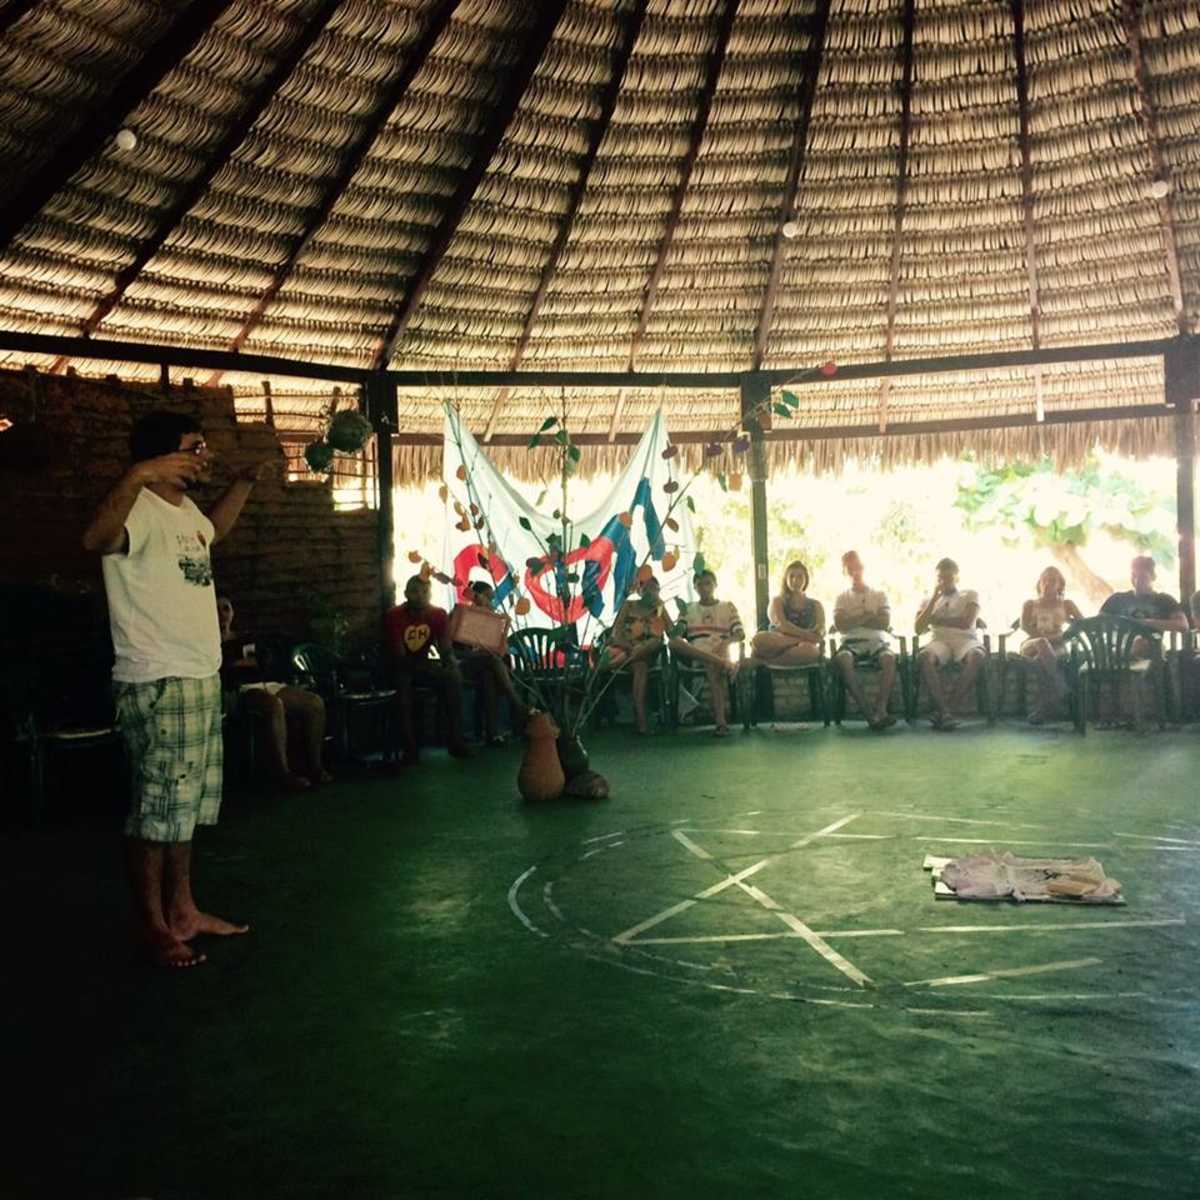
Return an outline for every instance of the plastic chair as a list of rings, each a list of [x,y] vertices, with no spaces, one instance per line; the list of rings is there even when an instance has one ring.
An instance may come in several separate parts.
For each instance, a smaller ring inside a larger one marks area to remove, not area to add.
[[[532,706],[562,711],[567,693],[578,692],[589,668],[587,653],[577,645],[574,628],[525,628],[509,635],[508,642],[514,684],[525,693]]]
[[[760,706],[762,702],[762,686],[765,681],[770,684],[771,710],[774,715],[774,679],[778,677],[799,676],[806,678],[809,692],[810,708],[813,714],[820,717],[825,728],[830,725],[831,717],[826,684],[829,661],[826,655],[826,643],[823,638],[820,644],[820,657],[811,662],[799,664],[777,664],[758,662],[747,666],[741,676],[749,675],[749,695],[743,698],[742,708],[743,728],[746,732],[758,723]]]
[[[832,694],[831,703],[833,722],[840,726],[846,715],[848,690],[840,670],[834,662],[845,640],[841,635],[829,635],[829,671]],[[906,719],[910,711],[910,698],[912,662],[907,651],[907,637],[900,635],[895,637],[900,646],[894,652],[897,660],[896,671],[896,680],[899,684],[901,693],[901,710]],[[877,661],[872,660],[856,664],[856,670],[871,673],[879,673],[881,669]]]
[[[1070,650],[1069,666],[1075,703],[1074,714],[1076,731],[1085,736],[1095,687],[1097,696],[1102,685],[1108,682],[1114,712],[1119,711],[1122,681],[1131,681],[1135,726],[1141,726],[1140,684],[1148,681],[1157,703],[1159,728],[1164,730],[1166,723],[1166,674],[1161,634],[1140,622],[1129,618],[1102,614],[1071,623],[1065,634]],[[1135,655],[1138,638],[1150,647],[1149,658]]]
[[[372,681],[370,666],[364,668],[362,678],[349,687],[343,684],[337,659],[326,647],[315,643],[305,643],[293,647],[291,657],[295,684],[313,691],[324,700],[331,717],[339,756],[345,759],[353,758],[352,718],[358,714],[367,713],[382,717],[385,741],[390,747],[395,717],[396,688],[379,687]]]
[[[672,727],[677,729],[681,724],[679,712],[679,697],[681,688],[686,683],[708,683],[708,670],[702,663],[671,653],[669,662],[670,672],[670,715]],[[727,681],[729,700],[729,713],[732,721],[736,721],[740,712],[740,692],[736,677],[730,677]],[[745,660],[745,642],[737,642],[737,660],[740,666]]]
[[[984,714],[987,725],[992,726],[996,721],[996,710],[991,678],[994,660],[992,655],[990,634],[986,632],[986,623],[977,620],[976,627],[983,632],[982,643],[986,658],[977,674],[975,684],[978,710]],[[917,720],[921,683],[921,673],[919,661],[921,634],[914,633],[912,641],[910,699],[909,721]],[[938,668],[955,676],[961,673],[961,664],[954,662]],[[1002,646],[1006,635],[1001,635],[1000,641]]]

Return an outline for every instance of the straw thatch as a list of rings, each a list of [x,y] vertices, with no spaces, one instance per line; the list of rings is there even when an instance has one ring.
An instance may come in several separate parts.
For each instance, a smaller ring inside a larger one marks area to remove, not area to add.
[[[106,140],[13,237],[0,259],[0,328],[248,351],[368,367],[394,331],[393,366],[450,369],[744,370],[761,326],[765,369],[1162,337],[1196,329],[1200,311],[1200,6],[1193,0],[561,0],[235,0],[121,122],[139,138],[133,151]],[[0,139],[12,193],[26,186],[186,7],[155,0],[42,0],[0,34]],[[802,424],[861,424],[864,438],[895,422],[1159,402],[1163,391],[1158,365],[1136,361],[806,388]],[[733,393],[584,392],[566,398],[574,427],[602,434],[639,430],[661,402],[671,429],[720,430],[737,419]],[[1070,458],[1095,435],[1138,453],[1167,448],[1164,428],[1111,425],[1010,431],[966,439],[997,451],[1043,447]],[[522,434],[563,400],[558,394],[494,390],[458,396],[477,433]],[[776,459],[827,467],[867,447],[886,461],[954,449],[957,434],[939,441],[815,442],[772,446]],[[402,432],[436,433],[443,393],[401,393]],[[330,389],[291,382],[298,413],[320,413]],[[414,446],[399,453],[406,475],[432,466],[430,451]],[[260,380],[230,375],[249,412],[261,397]],[[80,362],[80,370],[154,376],[154,368]],[[522,58],[548,38],[526,84]],[[1166,198],[1150,194],[1155,177],[1171,183]],[[44,369],[67,364],[22,356]]]

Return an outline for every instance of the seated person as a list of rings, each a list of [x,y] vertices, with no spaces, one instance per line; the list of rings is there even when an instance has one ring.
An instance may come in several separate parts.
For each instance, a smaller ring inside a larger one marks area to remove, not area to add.
[[[801,561],[793,561],[785,570],[780,594],[773,598],[768,609],[770,630],[757,633],[753,639],[749,666],[768,665],[783,666],[808,664],[820,658],[826,623],[824,611],[820,603],[806,596],[810,576],[807,568]]]
[[[958,727],[953,712],[967,696],[986,657],[986,651],[977,631],[980,606],[976,591],[958,589],[958,566],[952,559],[944,558],[937,565],[937,582],[933,592],[920,608],[916,617],[915,631],[919,635],[930,629],[933,639],[918,653],[918,666],[935,705],[931,723],[935,729],[948,730]],[[945,693],[939,668],[953,662],[961,663],[962,669],[955,690],[948,699]]]
[[[849,690],[872,730],[879,731],[897,723],[887,710],[898,664],[889,633],[891,622],[890,607],[886,594],[867,587],[864,580],[864,567],[857,552],[849,551],[842,556],[842,567],[852,586],[840,595],[835,603],[834,626],[842,635],[841,647],[834,659]],[[859,664],[878,665],[880,673],[880,687],[874,712],[870,711],[865,691],[856,671]]]
[[[449,753],[455,757],[470,757],[471,753],[463,740],[461,729],[461,676],[448,635],[448,617],[446,611],[430,604],[431,590],[428,580],[416,574],[408,579],[405,588],[406,602],[389,610],[384,617],[385,636],[394,664],[403,751],[401,766],[415,766],[419,759],[412,714],[413,684],[419,682],[432,687],[443,701],[447,712]],[[439,658],[432,658],[429,651],[436,646]]]
[[[1188,627],[1185,613],[1174,597],[1154,590],[1156,571],[1154,560],[1149,556],[1136,556],[1131,563],[1131,576],[1132,590],[1111,594],[1101,607],[1101,614],[1124,617],[1139,621],[1150,629],[1160,633],[1173,631],[1186,632]],[[1139,637],[1133,641],[1133,656],[1140,658],[1149,658],[1156,652],[1155,639]]]
[[[678,632],[669,642],[673,654],[705,665],[709,684],[716,736],[728,736],[728,698],[725,676],[735,674],[735,664],[730,660],[729,646],[744,641],[745,634],[737,609],[731,602],[721,602],[715,599],[717,580],[714,572],[704,568],[693,578],[699,599],[686,605],[677,627]]]
[[[528,709],[515,690],[507,662],[501,655],[479,646],[455,643],[454,652],[464,671],[471,673],[483,693],[485,735],[489,745],[502,745],[505,739],[497,732],[498,696],[502,692],[511,702],[518,730],[523,731],[528,715]],[[470,586],[470,603],[474,606],[491,610],[494,587],[486,581],[475,581]]]
[[[1043,571],[1037,582],[1037,597],[1026,601],[1023,607],[1020,624],[1026,636],[1020,647],[1020,656],[1037,664],[1038,672],[1039,698],[1030,712],[1029,722],[1036,725],[1044,722],[1046,709],[1066,695],[1067,685],[1059,669],[1059,661],[1067,656],[1064,634],[1068,623],[1082,618],[1081,612],[1072,601],[1065,599],[1065,578],[1056,567],[1050,566]]]
[[[664,635],[670,623],[660,597],[660,584],[652,574],[639,584],[639,596],[625,599],[616,617],[608,643],[608,669],[616,670],[629,668],[632,678],[632,693],[636,733],[647,735],[646,702],[650,664],[662,648]]]
[[[217,600],[222,646],[221,678],[223,690],[238,692],[238,704],[246,712],[262,718],[268,733],[266,741],[273,771],[281,786],[290,791],[305,791],[311,786],[332,781],[333,777],[321,764],[326,723],[325,705],[321,697],[308,690],[265,679],[255,654],[253,639],[233,630],[234,607],[229,598],[222,596]],[[288,723],[296,724],[301,732],[307,763],[304,772],[294,772],[288,762]]]

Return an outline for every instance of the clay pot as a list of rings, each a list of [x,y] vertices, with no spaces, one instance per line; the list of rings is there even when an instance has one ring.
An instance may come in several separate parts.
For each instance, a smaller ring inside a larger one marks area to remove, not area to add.
[[[535,710],[531,712],[526,727],[527,747],[517,778],[519,791],[526,801],[540,802],[558,799],[562,794],[566,784],[566,778],[558,753],[556,741],[560,732],[549,714]]]
[[[577,735],[562,733],[557,740],[557,751],[566,779],[570,781],[589,770],[589,757],[585,748]]]

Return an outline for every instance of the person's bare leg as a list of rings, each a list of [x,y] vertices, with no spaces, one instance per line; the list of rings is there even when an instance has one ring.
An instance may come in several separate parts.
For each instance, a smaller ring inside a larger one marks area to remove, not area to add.
[[[272,770],[279,784],[288,790],[297,791],[308,789],[308,781],[292,772],[287,760],[287,714],[280,696],[273,696],[264,691],[256,689],[242,693],[242,701],[248,711],[257,714],[263,721],[267,734],[266,741]]]
[[[834,660],[840,672],[846,688],[852,696],[862,716],[869,721],[873,719],[869,711],[868,702],[865,691],[857,672],[854,656],[848,651],[841,651],[836,655]]]
[[[950,702],[953,716],[953,711],[960,709],[971,692],[979,672],[984,663],[986,657],[982,652],[972,651],[962,660],[959,678]]]
[[[713,664],[706,667],[706,674],[709,685],[716,735],[725,736],[728,732],[728,672],[721,666]]]
[[[674,655],[710,666],[715,667],[728,674],[732,672],[733,664],[729,661],[728,656],[722,656],[691,644],[680,638],[672,638],[669,643],[670,649]]]
[[[889,703],[893,688],[897,666],[897,660],[895,655],[889,652],[880,653],[878,661],[880,672],[880,688],[877,699],[875,718],[877,724],[894,724],[894,720],[889,713]]]
[[[773,660],[777,665],[804,665],[818,660],[821,654],[820,647],[817,643],[809,642],[794,642]]]
[[[186,942],[199,935],[229,936],[247,933],[250,925],[234,923],[199,910],[192,895],[190,874],[191,842],[167,843],[164,848],[163,904],[169,930],[181,942]]]
[[[753,666],[759,663],[768,663],[776,661],[787,651],[797,644],[793,638],[775,631],[761,631],[752,639],[749,665]]]
[[[646,699],[648,687],[649,665],[646,659],[633,657],[629,664],[632,681],[632,696],[635,722],[635,726],[638,732],[644,734],[648,732],[646,712]]]
[[[326,710],[323,698],[303,688],[285,688],[277,694],[286,714],[300,722],[308,767],[308,778],[312,784],[332,782],[334,776],[324,768],[323,760],[326,725]]]
[[[125,838],[126,866],[139,924],[139,933],[154,965],[171,968],[193,967],[205,961],[205,956],[190,949],[168,924],[163,907],[163,889],[165,848],[163,844],[136,838]]]
[[[924,650],[917,656],[921,677],[934,704],[936,722],[942,722],[947,716],[945,692],[938,662],[936,656]]]

